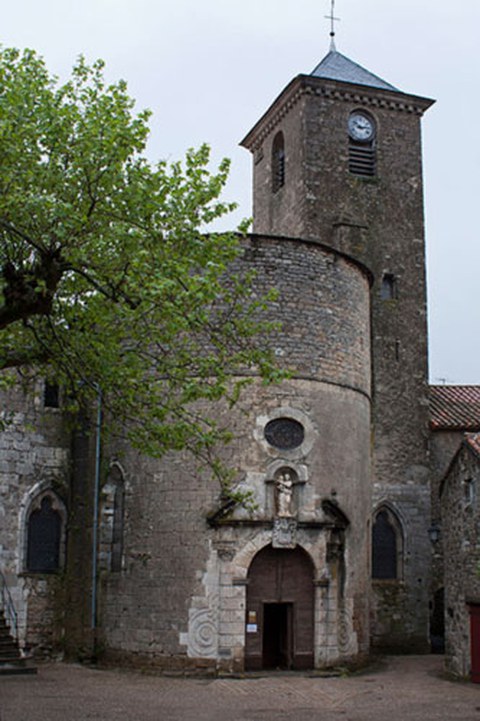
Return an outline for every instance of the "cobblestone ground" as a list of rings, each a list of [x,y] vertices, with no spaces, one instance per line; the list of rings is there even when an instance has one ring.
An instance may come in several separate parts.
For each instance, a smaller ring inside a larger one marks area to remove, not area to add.
[[[388,657],[379,669],[346,678],[323,678],[292,674],[276,674],[238,679],[184,679],[150,676],[125,671],[95,670],[79,666],[62,664],[41,666],[37,677],[0,677],[0,721],[7,721],[196,721],[412,721],[480,721],[480,686],[447,680],[442,675],[442,658],[433,656],[413,657]]]

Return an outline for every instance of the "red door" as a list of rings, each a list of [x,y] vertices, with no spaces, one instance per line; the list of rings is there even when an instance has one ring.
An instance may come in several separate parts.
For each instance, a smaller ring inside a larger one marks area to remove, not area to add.
[[[480,604],[469,604],[470,620],[471,655],[471,680],[475,683],[480,683]]]

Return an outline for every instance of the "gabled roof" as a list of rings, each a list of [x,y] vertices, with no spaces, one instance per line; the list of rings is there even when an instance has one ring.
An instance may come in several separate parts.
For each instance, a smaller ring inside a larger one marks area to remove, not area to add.
[[[392,85],[383,80],[337,51],[332,49],[317,66],[311,74],[312,76],[322,78],[345,82],[398,92],[401,92]]]
[[[465,444],[473,450],[478,457],[480,457],[480,433],[466,433],[465,436]]]
[[[480,433],[465,433],[461,443],[452,458],[445,473],[444,474],[439,487],[439,496],[442,497],[452,472],[458,461],[464,449],[466,449],[476,457],[478,462],[480,459]]]
[[[430,424],[433,430],[480,431],[480,386],[448,385],[430,386]]]

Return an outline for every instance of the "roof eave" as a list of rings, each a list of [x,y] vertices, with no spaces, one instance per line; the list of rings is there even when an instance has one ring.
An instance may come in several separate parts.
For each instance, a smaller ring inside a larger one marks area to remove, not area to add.
[[[387,90],[365,85],[301,74],[294,78],[277,97],[251,130],[239,144],[250,150],[255,146],[255,140],[264,126],[275,114],[281,108],[289,103],[293,104],[297,95],[303,93],[307,88],[314,92],[323,92],[327,95],[338,92],[346,100],[350,100],[360,104],[404,110],[418,115],[422,115],[430,107],[434,104],[435,100],[394,90]]]

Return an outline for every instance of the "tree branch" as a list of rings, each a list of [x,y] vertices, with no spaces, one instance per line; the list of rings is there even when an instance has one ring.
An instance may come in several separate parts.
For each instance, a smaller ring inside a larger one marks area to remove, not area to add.
[[[31,349],[25,349],[8,352],[4,355],[0,355],[0,371],[12,368],[18,368],[24,366],[30,366],[35,364],[48,362],[50,355],[45,349],[37,348],[33,348]]]
[[[16,228],[10,223],[1,219],[0,220],[0,228],[2,228],[11,234],[16,235],[37,250],[38,250],[42,255],[45,251],[44,247],[32,240],[32,238]]]
[[[5,303],[0,308],[0,330],[15,322],[25,320],[35,315],[48,316],[52,310],[53,300],[62,276],[68,267],[60,260],[60,250],[48,251],[42,250],[40,259],[30,268],[17,267],[11,262],[7,262],[1,270],[4,283],[3,294]]]

